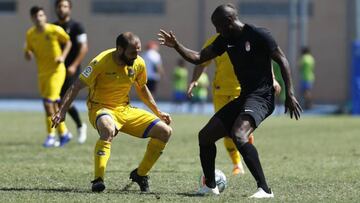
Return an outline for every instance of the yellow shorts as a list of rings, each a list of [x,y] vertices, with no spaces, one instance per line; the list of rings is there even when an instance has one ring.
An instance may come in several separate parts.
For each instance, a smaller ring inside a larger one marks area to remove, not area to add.
[[[56,71],[52,73],[39,75],[38,80],[38,86],[40,93],[41,97],[46,100],[55,101],[60,99],[60,94],[62,86],[65,80],[66,75],[66,71],[65,67],[61,67],[56,70]]]
[[[215,95],[213,96],[213,100],[214,108],[215,112],[219,111],[221,108],[231,101],[237,98],[240,95]]]
[[[117,130],[124,133],[137,137],[142,138],[146,138],[150,130],[156,123],[161,120],[153,114],[145,110],[130,106],[130,105],[113,108],[104,107],[103,105],[93,105],[93,103],[89,109],[89,119],[94,128],[96,129],[96,123],[97,119],[104,115],[108,115],[112,117],[115,123]]]

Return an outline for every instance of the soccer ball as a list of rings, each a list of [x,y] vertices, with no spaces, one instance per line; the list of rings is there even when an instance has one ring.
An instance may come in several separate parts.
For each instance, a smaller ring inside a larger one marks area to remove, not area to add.
[[[224,191],[227,186],[227,180],[225,175],[221,170],[217,169],[215,169],[215,181],[220,193]],[[200,188],[204,186],[205,184],[205,177],[203,173],[200,177],[199,186]]]

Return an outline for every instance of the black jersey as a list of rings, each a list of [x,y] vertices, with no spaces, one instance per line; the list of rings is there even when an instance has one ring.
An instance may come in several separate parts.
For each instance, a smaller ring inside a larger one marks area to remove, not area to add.
[[[241,35],[236,38],[230,39],[226,39],[219,35],[212,45],[211,45],[214,52],[220,56],[226,51],[234,67],[234,71],[241,86],[241,94],[245,93],[250,93],[254,91],[265,91],[271,89],[273,85],[273,82],[271,66],[271,53],[277,48],[277,44],[267,29],[263,28],[259,28],[251,25],[245,24]]]
[[[71,49],[68,55],[65,60],[65,64],[66,68],[74,61],[79,53],[80,49],[79,36],[86,33],[82,25],[79,23],[73,20],[70,20],[64,24],[60,24],[58,21],[53,24],[55,24],[61,26],[69,35],[71,39],[72,45]]]

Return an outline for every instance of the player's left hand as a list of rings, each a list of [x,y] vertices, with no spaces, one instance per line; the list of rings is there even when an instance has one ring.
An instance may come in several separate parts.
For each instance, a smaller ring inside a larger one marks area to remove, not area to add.
[[[193,97],[193,93],[192,92],[193,88],[197,87],[198,86],[198,82],[196,81],[194,81],[190,83],[187,90],[187,94],[188,98],[192,98]]]
[[[57,58],[56,56],[55,62],[58,63],[64,63],[65,59],[63,56],[58,56]]]
[[[59,111],[52,115],[52,126],[50,127],[55,128],[59,125],[59,123],[65,120],[65,113],[62,112],[64,111],[60,111],[59,109]]]
[[[274,79],[273,82],[273,86],[275,91],[275,95],[278,96],[279,96],[281,91],[281,87],[277,80]]]
[[[72,65],[70,65],[67,69],[67,74],[68,76],[72,76],[75,75],[77,68],[76,66]]]
[[[303,111],[297,100],[293,94],[290,94],[286,96],[285,103],[285,113],[289,112],[290,114],[290,118],[293,118],[293,115],[297,121],[300,117],[300,113]]]
[[[176,39],[175,34],[171,31],[168,33],[165,31],[161,29],[160,28],[160,32],[158,34],[158,38],[160,45],[165,45],[169,47],[174,48],[178,43]]]
[[[170,114],[163,112],[160,111],[158,115],[160,119],[164,121],[167,125],[170,125],[171,121],[172,123],[172,119],[170,115]]]

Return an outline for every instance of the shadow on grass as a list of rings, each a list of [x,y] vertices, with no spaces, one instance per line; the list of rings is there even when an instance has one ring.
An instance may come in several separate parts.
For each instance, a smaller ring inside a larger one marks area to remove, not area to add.
[[[0,187],[0,191],[18,192],[31,191],[43,192],[52,193],[76,193],[93,194],[97,194],[89,190],[80,189],[68,188],[29,188],[21,187],[17,188],[13,187]],[[130,195],[138,194],[136,195],[151,195],[155,196],[156,199],[160,199],[161,195],[174,195],[190,197],[201,197],[201,195],[197,195],[195,192],[181,193],[173,193],[165,192],[161,193],[157,192],[141,192],[137,190],[123,190],[107,189],[103,192],[106,194],[107,193],[119,194]]]

